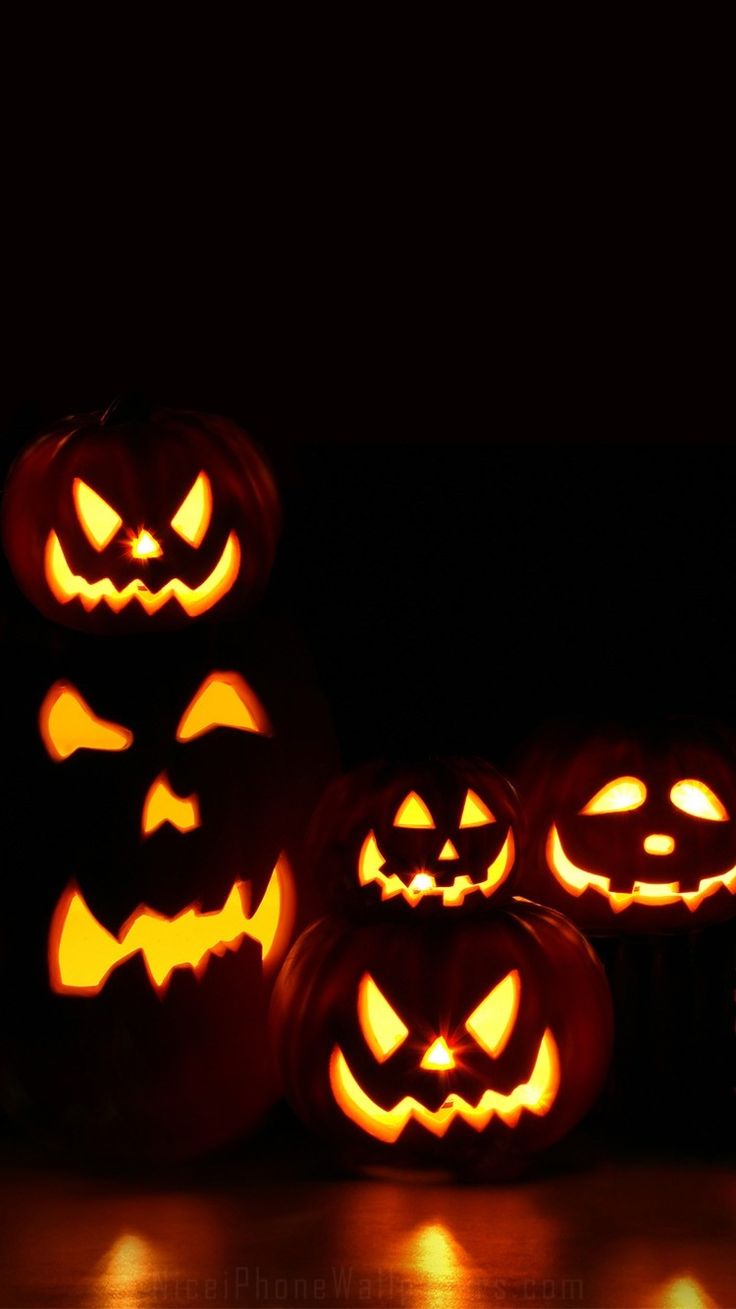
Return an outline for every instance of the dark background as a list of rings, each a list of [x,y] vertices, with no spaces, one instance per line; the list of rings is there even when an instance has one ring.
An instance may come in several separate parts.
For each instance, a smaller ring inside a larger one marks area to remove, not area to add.
[[[110,31],[50,18],[40,31],[8,34],[4,105],[0,432],[5,463],[29,436],[65,414],[103,406],[128,388],[142,388],[160,402],[231,414],[264,445],[277,467],[285,500],[285,529],[267,602],[291,614],[303,629],[334,710],[345,760],[427,747],[477,750],[502,760],[547,716],[702,711],[734,719],[734,434],[731,259],[723,93],[717,34],[670,27],[594,35],[577,15],[551,14],[489,38],[468,19],[451,30],[441,16],[385,30],[361,15],[354,30],[333,14],[284,10],[267,32],[256,6],[245,18],[220,12],[143,26],[120,14]]]
[[[334,710],[345,760],[427,747],[478,750],[502,761],[548,716],[703,711],[733,720],[735,513],[731,260],[718,43],[687,31],[637,32],[620,63],[606,68],[600,43],[560,14],[506,40],[481,40],[469,21],[453,33],[440,21],[385,33],[365,21],[350,35],[335,16],[283,14],[277,33],[239,26],[223,13],[158,32],[122,22],[83,53],[69,25],[10,45],[6,98],[1,308],[0,433],[4,463],[32,435],[65,414],[100,407],[128,388],[142,388],[162,403],[231,414],[263,444],[277,467],[285,502],[285,528],[268,599],[302,626]],[[680,37],[689,53],[685,63],[670,50]],[[586,60],[568,41],[591,40]]]

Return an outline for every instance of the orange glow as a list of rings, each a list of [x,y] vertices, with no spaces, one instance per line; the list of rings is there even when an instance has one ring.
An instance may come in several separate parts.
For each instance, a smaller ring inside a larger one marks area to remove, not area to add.
[[[381,900],[388,900],[400,894],[411,906],[415,906],[425,896],[441,897],[444,906],[462,905],[467,894],[479,892],[488,898],[503,882],[513,866],[515,855],[513,832],[510,828],[503,845],[482,881],[474,882],[466,873],[456,876],[451,885],[437,886],[434,875],[423,869],[415,873],[408,885],[396,874],[384,874],[383,869],[386,861],[379,847],[374,832],[369,832],[361,848],[358,860],[358,878],[361,886],[375,881],[381,889]]]
[[[89,541],[98,552],[103,550],[111,541],[122,525],[122,519],[112,507],[95,491],[79,478],[74,478],[72,485],[72,493],[75,507],[79,521]]]
[[[629,892],[613,892],[610,887],[610,878],[589,872],[575,865],[568,857],[563,847],[557,828],[553,824],[548,837],[546,851],[548,864],[555,877],[570,894],[578,896],[589,888],[606,897],[614,912],[621,912],[632,904],[661,905],[683,902],[693,913],[704,900],[724,887],[732,894],[736,894],[736,866],[719,875],[700,879],[697,890],[686,892],[680,891],[679,882],[663,883],[651,883],[636,881]]]
[[[371,1051],[378,1062],[383,1063],[408,1037],[408,1029],[371,977],[367,972],[361,979],[358,992],[358,1016],[362,1032]]]
[[[161,546],[151,533],[143,529],[130,541],[129,546],[131,554],[134,558],[147,560],[146,559],[159,558],[163,553]]]
[[[421,1068],[428,1070],[445,1071],[455,1068],[455,1060],[444,1038],[439,1036],[426,1051],[421,1061]]]
[[[647,853],[660,856],[669,854],[673,852],[675,848],[675,841],[672,836],[665,834],[649,834],[644,838],[643,847]]]
[[[266,712],[255,693],[240,675],[234,672],[213,672],[203,682],[184,713],[177,729],[176,739],[182,742],[191,740],[219,726],[250,732],[271,735],[272,729]]]
[[[484,1130],[496,1114],[510,1127],[515,1127],[524,1109],[540,1117],[546,1114],[555,1101],[560,1081],[559,1055],[552,1032],[547,1028],[542,1038],[532,1073],[528,1081],[505,1095],[490,1089],[483,1092],[477,1105],[470,1105],[459,1093],[451,1092],[437,1110],[431,1110],[410,1096],[406,1096],[391,1109],[384,1109],[373,1101],[358,1084],[340,1048],[335,1045],[330,1060],[329,1075],[333,1095],[342,1112],[365,1132],[387,1143],[395,1143],[410,1120],[414,1119],[437,1137],[443,1137],[454,1120],[460,1118],[478,1132]]]
[[[39,729],[46,749],[53,760],[60,761],[67,759],[78,749],[86,749],[108,751],[123,751],[133,743],[133,733],[124,727],[97,717],[76,688],[67,682],[59,681],[50,688],[44,699],[39,712]]]
[[[620,777],[606,784],[579,812],[583,815],[590,815],[630,811],[639,807],[646,801],[647,792],[644,783],[635,777]]]
[[[204,471],[200,473],[177,512],[171,520],[171,526],[187,543],[196,548],[201,544],[210,522],[213,503],[211,485]]]
[[[672,1279],[662,1287],[656,1302],[658,1309],[717,1309],[715,1302],[696,1279],[686,1276]]]
[[[189,967],[201,975],[212,952],[222,957],[227,950],[236,951],[246,936],[260,943],[264,963],[274,951],[283,952],[293,921],[293,882],[287,860],[281,855],[256,912],[249,918],[250,882],[236,882],[221,910],[203,913],[194,905],[170,920],[143,905],[130,917],[117,938],[100,924],[88,908],[80,891],[73,884],[64,892],[57,905],[49,934],[49,968],[52,989],[59,993],[98,994],[114,969],[140,951],[154,988],[164,989],[174,968]]]
[[[457,851],[451,840],[448,839],[445,843],[438,857],[439,860],[455,860],[459,858],[458,852]]]
[[[394,826],[398,827],[419,828],[434,828],[435,824],[430,812],[425,803],[417,793],[412,791],[406,797],[399,807],[394,820]]]
[[[196,794],[186,798],[177,796],[170,786],[165,772],[158,776],[149,789],[144,802],[142,816],[142,834],[147,837],[167,822],[183,833],[190,831],[200,826],[200,818],[198,800]]]
[[[232,589],[239,572],[241,555],[238,539],[234,532],[230,533],[217,564],[205,580],[198,587],[191,587],[177,578],[172,578],[157,591],[151,591],[141,578],[133,579],[120,591],[108,576],[96,582],[89,582],[71,571],[57,534],[51,531],[47,540],[44,557],[45,577],[50,590],[61,605],[78,598],[88,613],[103,601],[113,612],[118,613],[132,601],[137,601],[149,616],[154,614],[170,600],[175,599],[189,617],[196,617],[208,610]]]
[[[409,889],[413,892],[417,892],[422,893],[431,891],[436,885],[434,875],[425,871],[419,871],[414,875],[409,884]]]
[[[486,804],[474,791],[468,790],[459,824],[460,828],[475,827],[495,822],[495,818]]]
[[[513,1030],[518,1012],[520,997],[520,978],[518,970],[514,970],[498,983],[476,1008],[466,1022],[466,1028],[482,1048],[493,1057],[497,1056],[503,1051]]]
[[[693,779],[686,779],[675,783],[670,792],[670,799],[675,806],[689,815],[711,821],[728,821],[728,814],[723,804],[711,789],[703,782]]]

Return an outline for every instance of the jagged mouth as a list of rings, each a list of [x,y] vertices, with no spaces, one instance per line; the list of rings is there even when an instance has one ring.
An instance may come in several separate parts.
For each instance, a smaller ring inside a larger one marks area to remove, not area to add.
[[[246,937],[260,943],[263,964],[277,962],[291,933],[294,906],[292,874],[283,854],[278,860],[257,909],[250,915],[251,882],[235,882],[221,909],[204,913],[194,904],[170,919],[142,904],[127,921],[116,937],[93,916],[76,884],[72,882],[63,893],[55,909],[49,933],[49,969],[51,988],[59,994],[98,995],[113,972],[138,953],[142,957],[153,988],[163,993],[175,969],[189,967],[201,979],[212,955],[221,956],[238,950]]]
[[[174,598],[190,617],[198,616],[210,608],[230,590],[236,581],[240,567],[241,553],[237,536],[233,531],[229,535],[219,559],[212,571],[197,587],[191,587],[179,578],[169,579],[158,591],[151,591],[142,579],[135,578],[119,590],[108,576],[92,583],[71,571],[57,534],[53,530],[48,537],[44,554],[45,577],[51,591],[60,604],[66,604],[77,598],[88,613],[102,602],[117,614],[132,601],[137,601],[149,617]]]
[[[395,1142],[412,1119],[436,1136],[443,1137],[455,1120],[460,1119],[478,1132],[484,1130],[496,1115],[509,1127],[516,1127],[523,1110],[541,1117],[548,1112],[556,1098],[560,1080],[559,1056],[557,1046],[551,1031],[547,1028],[541,1040],[532,1073],[527,1081],[506,1094],[490,1089],[484,1091],[474,1106],[457,1092],[451,1092],[437,1110],[431,1110],[411,1096],[406,1096],[390,1109],[384,1109],[369,1097],[356,1080],[339,1046],[333,1048],[329,1069],[330,1083],[335,1100],[346,1116],[369,1134],[387,1143]]]
[[[407,884],[397,873],[387,874],[383,871],[386,860],[379,847],[374,832],[370,831],[362,845],[358,861],[358,876],[361,885],[376,883],[380,888],[382,901],[401,895],[408,904],[415,906],[426,897],[441,898],[443,906],[460,906],[470,893],[479,893],[486,897],[492,895],[506,879],[513,865],[515,854],[513,833],[510,828],[499,853],[487,870],[485,878],[477,882],[466,874],[456,875],[452,883],[447,885],[438,885],[434,874],[424,869],[416,870]]]
[[[736,866],[718,875],[700,879],[697,890],[681,892],[679,882],[653,883],[636,880],[629,891],[612,891],[609,877],[593,873],[574,864],[568,857],[557,829],[553,823],[548,836],[546,850],[548,864],[557,881],[572,895],[579,896],[590,889],[606,899],[615,913],[622,912],[633,904],[654,906],[683,903],[694,913],[704,900],[715,894],[724,886],[731,894],[736,894]]]

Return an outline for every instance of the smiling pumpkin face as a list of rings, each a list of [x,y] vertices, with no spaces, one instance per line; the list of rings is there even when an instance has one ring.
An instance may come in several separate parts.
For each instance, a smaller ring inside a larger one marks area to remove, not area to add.
[[[736,911],[736,765],[726,740],[682,725],[642,739],[613,734],[581,744],[569,757],[554,759],[541,753],[527,771],[526,784],[534,852],[524,871],[521,885],[526,894],[558,906],[586,930],[619,932],[675,930],[726,919]]]
[[[9,473],[2,524],[6,550],[17,580],[32,603],[48,617],[81,630],[119,634],[177,628],[215,610],[219,614],[254,600],[270,572],[279,524],[278,500],[271,475],[252,443],[232,422],[204,415],[159,409],[134,416],[114,406],[106,414],[74,419],[31,445]]]
[[[439,758],[410,765],[370,764],[332,784],[315,815],[310,842],[310,857],[316,881],[327,886],[337,906],[351,905],[363,911],[380,910],[383,915],[410,910],[423,914],[476,910],[492,900],[497,903],[509,894],[514,883],[521,823],[518,805],[512,788],[488,763],[475,759]]]
[[[283,1072],[295,1107],[310,1123],[358,1148],[362,1158],[377,1159],[394,1156],[458,1165],[522,1155],[557,1140],[591,1104],[601,1085],[610,1051],[611,1025],[608,991],[602,972],[581,936],[554,912],[514,901],[490,917],[455,919],[446,923],[371,924],[350,932],[326,919],[303,936],[286,961],[274,996],[273,1015]]]

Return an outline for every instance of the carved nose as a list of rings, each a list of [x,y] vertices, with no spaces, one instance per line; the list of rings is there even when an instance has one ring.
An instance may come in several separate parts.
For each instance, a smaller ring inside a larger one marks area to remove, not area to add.
[[[157,540],[147,530],[143,529],[139,533],[132,541],[130,545],[131,552],[134,558],[141,559],[159,558],[163,552],[161,547]]]
[[[443,1037],[438,1037],[426,1051],[420,1066],[425,1069],[444,1071],[455,1067],[455,1060]]]
[[[665,834],[651,834],[646,836],[643,842],[644,850],[648,853],[656,855],[667,855],[673,852],[675,847],[675,841],[672,836]]]
[[[439,860],[457,860],[459,857],[458,853],[452,841],[448,839],[445,843],[438,857]]]
[[[155,780],[149,789],[144,802],[142,814],[142,836],[150,835],[167,822],[183,833],[196,829],[200,824],[199,803],[196,793],[186,798],[177,796],[170,786],[166,773],[162,772]]]

